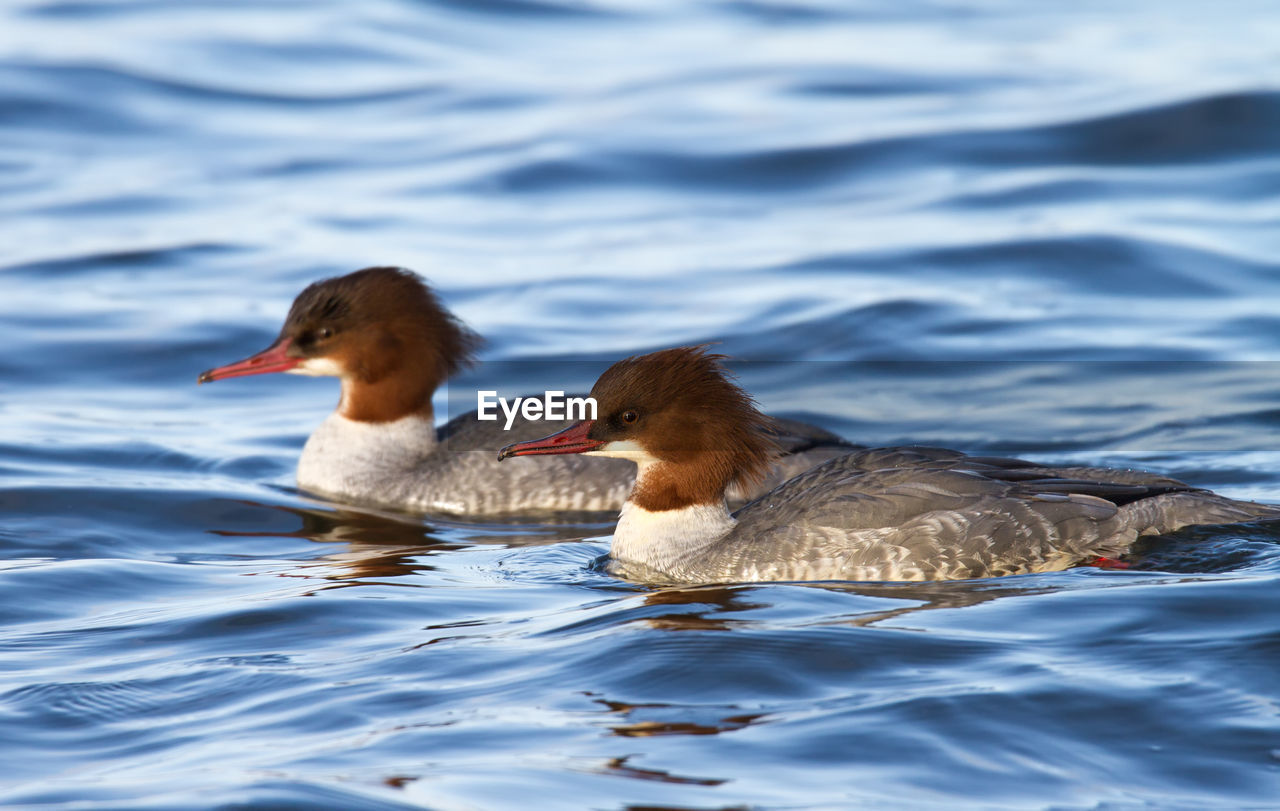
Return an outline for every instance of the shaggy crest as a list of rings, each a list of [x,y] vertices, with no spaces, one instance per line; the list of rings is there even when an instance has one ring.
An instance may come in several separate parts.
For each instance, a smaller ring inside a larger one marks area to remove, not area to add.
[[[281,333],[305,335],[308,327],[325,325],[339,332],[376,323],[394,327],[412,347],[413,354],[419,354],[432,365],[437,385],[473,363],[475,353],[483,343],[482,339],[452,315],[422,278],[408,270],[396,267],[373,267],[312,283],[296,297]],[[366,378],[380,376],[378,367],[367,363],[356,373]]]
[[[736,384],[723,363],[725,356],[708,352],[706,346],[668,349],[615,362],[599,379],[590,393],[597,401],[599,418],[591,433],[594,438],[621,442],[635,437],[657,460],[670,463],[662,480],[669,493],[636,493],[655,504],[706,501],[718,496],[733,481],[758,482],[769,469],[776,449],[772,420],[760,412],[751,396]]]
[[[352,419],[375,422],[394,420],[409,413],[430,411],[430,396],[438,386],[459,370],[472,364],[482,339],[455,318],[442,304],[427,284],[416,274],[398,267],[373,267],[311,284],[296,297],[280,335],[292,339],[291,351],[302,357],[324,357],[339,362],[354,384],[345,392],[341,412]]]

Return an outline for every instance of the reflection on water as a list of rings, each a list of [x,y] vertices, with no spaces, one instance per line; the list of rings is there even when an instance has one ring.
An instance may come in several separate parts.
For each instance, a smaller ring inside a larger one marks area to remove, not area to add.
[[[628,721],[626,725],[611,725],[610,729],[615,734],[625,737],[649,737],[659,735],[712,735],[741,729],[765,717],[765,714],[735,714],[719,717],[722,713],[738,709],[703,707],[695,711],[690,708],[659,704],[631,704],[599,698],[598,702]],[[680,720],[660,720],[665,716],[675,717]]]
[[[443,523],[436,527],[422,517],[367,508],[337,507],[299,507],[242,500],[240,504],[256,509],[274,511],[300,518],[301,526],[293,530],[272,529],[246,530],[210,529],[212,535],[237,538],[299,538],[318,543],[343,544],[343,550],[324,553],[291,576],[316,577],[337,580],[410,576],[434,568],[430,562],[418,559],[461,549],[471,544],[500,544],[510,546],[547,544],[599,534],[604,526],[597,523],[572,524],[576,514],[564,513],[556,516],[562,523],[541,525],[489,523]],[[582,518],[594,518],[597,514],[583,513]]]
[[[695,588],[663,589],[643,596],[643,602],[645,606],[662,608],[663,614],[645,614],[642,620],[647,626],[667,630],[729,630],[734,621],[732,613],[759,609],[764,605],[745,601],[751,590],[745,587],[704,586]],[[689,611],[670,611],[667,607],[689,607]]]
[[[717,786],[728,782],[728,780],[677,776],[663,770],[643,769],[628,765],[628,757],[610,759],[603,768],[603,772],[623,777],[642,780],[649,780],[678,785]]]

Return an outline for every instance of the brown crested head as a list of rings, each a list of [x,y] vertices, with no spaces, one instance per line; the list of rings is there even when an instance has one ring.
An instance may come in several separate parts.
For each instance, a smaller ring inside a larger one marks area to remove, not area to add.
[[[287,340],[287,354],[302,360],[302,368],[321,374],[336,374],[344,379],[344,395],[340,409],[349,419],[378,422],[430,411],[430,397],[438,386],[457,371],[471,364],[482,339],[454,317],[419,276],[403,268],[373,267],[311,284],[296,297],[276,343]]]
[[[647,475],[631,499],[645,509],[662,510],[721,500],[725,489],[734,481],[758,482],[768,470],[777,451],[771,419],[759,411],[752,397],[735,382],[723,363],[725,356],[708,352],[705,345],[664,350],[618,361],[601,375],[590,393],[597,403],[597,417],[588,434],[589,439],[607,443],[632,443],[662,465],[658,475]]]

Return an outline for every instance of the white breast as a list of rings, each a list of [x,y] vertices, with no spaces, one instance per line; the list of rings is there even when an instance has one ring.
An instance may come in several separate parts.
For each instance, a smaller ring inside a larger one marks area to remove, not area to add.
[[[335,412],[322,423],[307,441],[298,464],[298,485],[305,489],[350,499],[386,501],[390,490],[399,490],[410,484],[410,476],[437,445],[436,432],[431,420],[415,415],[386,423],[370,423],[350,420]]]
[[[636,563],[661,572],[672,573],[684,562],[707,546],[724,537],[736,525],[723,503],[716,505],[705,504],[664,511],[649,511],[628,500],[622,509],[612,542],[611,555],[621,561]]]

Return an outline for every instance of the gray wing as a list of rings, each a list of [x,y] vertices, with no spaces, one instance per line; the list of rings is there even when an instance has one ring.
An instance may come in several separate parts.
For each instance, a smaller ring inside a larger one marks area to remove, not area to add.
[[[1061,479],[1135,485],[1188,487],[1185,483],[1169,477],[1141,470],[1079,466],[1053,467],[1017,458],[990,456],[971,456],[959,451],[931,446],[895,446],[880,448],[863,449],[849,455],[855,457],[846,462],[863,470],[877,470],[887,468],[962,469],[980,470],[989,476],[1007,481],[1023,481]]]
[[[1062,569],[1093,555],[1121,555],[1140,534],[1167,532],[1193,523],[1224,523],[1276,516],[1276,507],[1231,500],[1157,475],[1086,468],[1050,468],[1012,459],[965,456],[952,450],[910,447],[859,451],[822,465],[772,491],[736,513],[738,528],[693,564],[726,579],[751,580],[782,579],[923,580],[965,578]],[[1109,473],[1118,473],[1121,481],[1102,480]]]
[[[805,474],[744,508],[736,516],[740,524],[727,542],[707,552],[732,579],[802,579],[925,580],[988,576],[1066,567],[1105,543],[1120,530],[1117,505],[1095,495],[1053,492],[1042,493],[964,469],[893,468],[865,472],[842,458]]]

